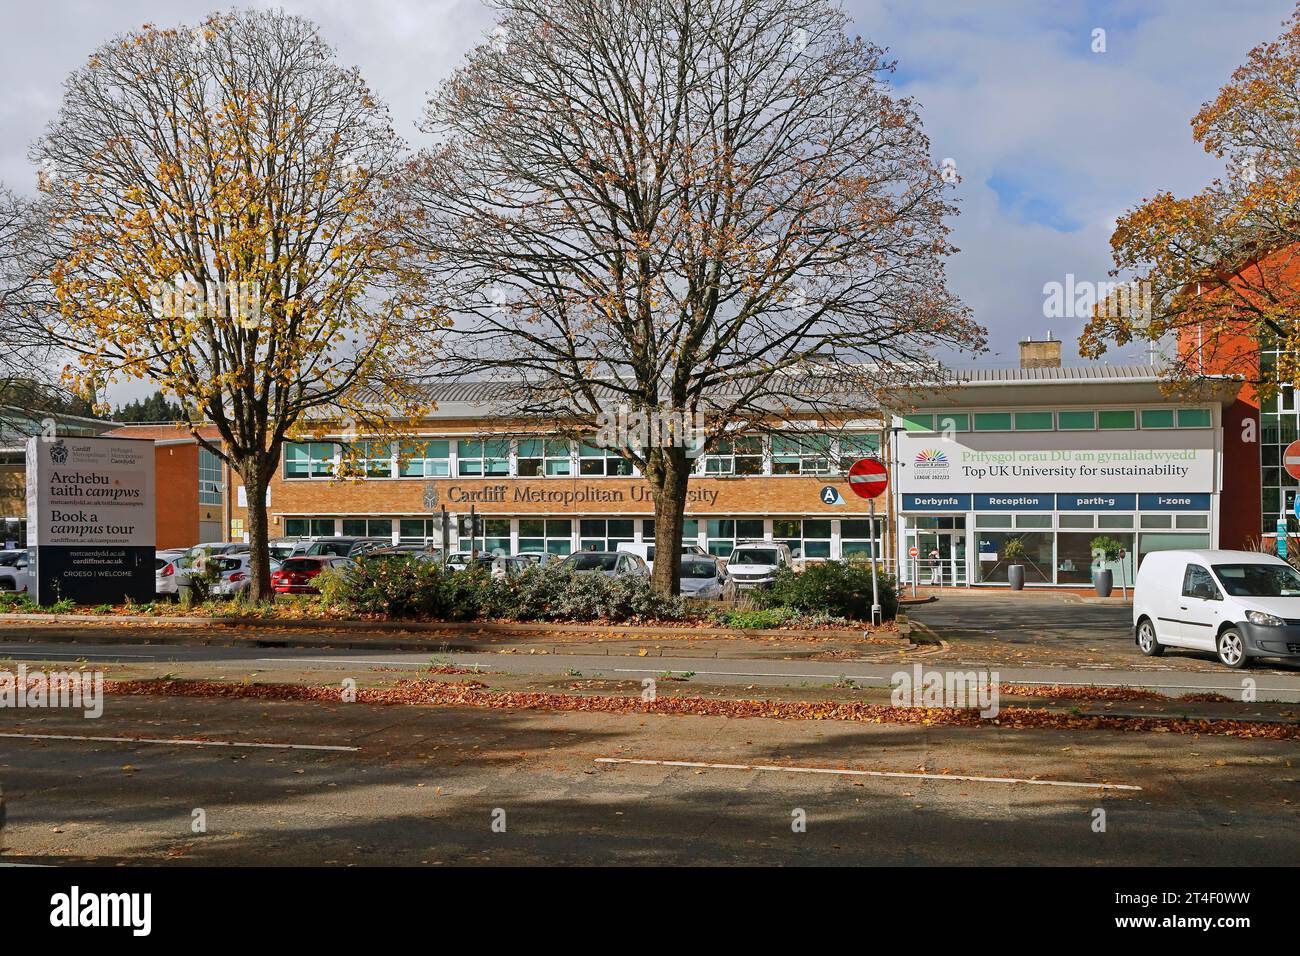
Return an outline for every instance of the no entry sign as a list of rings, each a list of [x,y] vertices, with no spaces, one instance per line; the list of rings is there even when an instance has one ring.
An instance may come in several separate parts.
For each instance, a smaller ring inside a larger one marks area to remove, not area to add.
[[[851,490],[857,495],[863,498],[875,498],[883,493],[888,483],[886,464],[875,458],[864,458],[854,463],[848,470],[848,479]]]
[[[1294,478],[1300,479],[1300,441],[1294,441],[1286,447],[1283,456],[1283,466],[1287,473]]]

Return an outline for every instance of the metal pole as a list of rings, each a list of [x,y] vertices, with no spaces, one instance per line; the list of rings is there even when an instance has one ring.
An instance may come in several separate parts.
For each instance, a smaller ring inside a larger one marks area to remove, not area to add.
[[[870,548],[873,603],[872,608],[872,626],[880,624],[883,616],[878,593],[876,548],[877,538],[876,512],[875,501],[873,497],[869,502],[869,508],[872,538]]]
[[[470,544],[471,558],[476,559],[478,555],[476,528],[476,513],[475,506],[471,504],[470,513]]]
[[[449,520],[446,506],[442,504],[441,509],[441,567],[445,571],[447,563],[447,559],[449,548]]]

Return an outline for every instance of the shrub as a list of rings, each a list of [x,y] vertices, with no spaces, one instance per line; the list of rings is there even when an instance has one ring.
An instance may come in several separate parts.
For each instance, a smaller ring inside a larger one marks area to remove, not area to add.
[[[870,620],[872,603],[871,567],[867,561],[852,560],[844,562],[828,561],[809,564],[805,570],[782,569],[776,573],[771,588],[756,592],[755,601],[762,608],[784,607],[802,615],[829,615],[861,621]],[[894,617],[897,610],[897,591],[894,577],[878,569],[876,575],[879,600],[884,620]]]
[[[777,628],[789,622],[796,614],[788,607],[769,607],[760,609],[736,610],[722,612],[719,616],[720,623],[730,627],[746,629],[760,629]]]
[[[486,569],[476,566],[463,571],[444,571],[435,563],[401,559],[379,562],[361,562],[320,589],[329,601],[360,613],[385,613],[394,617],[423,617],[441,620],[471,620],[483,617],[500,617],[523,621],[623,621],[643,619],[678,620],[688,616],[685,602],[679,598],[663,598],[653,592],[647,579],[631,577],[610,578],[599,574],[578,574],[560,566],[532,567],[517,577],[495,581]]]

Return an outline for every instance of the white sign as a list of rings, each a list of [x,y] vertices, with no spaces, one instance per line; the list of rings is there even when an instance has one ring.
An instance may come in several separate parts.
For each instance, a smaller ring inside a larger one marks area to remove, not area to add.
[[[120,602],[127,598],[143,602],[154,598],[155,512],[155,447],[153,441],[95,437],[66,437],[53,440],[37,436],[28,440],[26,452],[26,481],[29,546],[33,552],[34,591],[37,602],[45,605],[64,599],[91,604]]]
[[[1213,433],[1208,429],[1158,431],[1022,432],[988,433],[901,434],[898,443],[898,488],[902,493],[967,492],[1208,492],[1215,490]]]
[[[27,453],[28,546],[70,545],[104,547],[153,547],[155,543],[155,509],[154,505],[155,449],[152,441],[67,437],[50,441],[38,438],[29,439]]]
[[[247,489],[243,484],[237,487],[237,506],[243,508],[248,508],[248,502]],[[265,494],[265,504],[268,508],[271,504],[271,491],[268,484]]]

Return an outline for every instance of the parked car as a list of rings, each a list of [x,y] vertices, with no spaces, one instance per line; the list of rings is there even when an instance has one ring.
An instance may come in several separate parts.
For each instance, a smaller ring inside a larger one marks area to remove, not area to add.
[[[323,556],[354,557],[365,552],[393,546],[390,538],[328,537],[318,539],[307,547],[303,554],[310,556]]]
[[[305,555],[291,557],[282,562],[279,569],[271,573],[271,583],[274,590],[278,593],[320,594],[313,581],[323,571],[330,568],[345,568],[351,564],[348,558],[331,555]]]
[[[653,571],[656,545],[652,542],[627,542],[616,545],[616,551],[631,553],[640,557],[651,571]],[[682,544],[679,553],[683,557],[689,555],[707,555],[707,551],[698,545]]]
[[[213,557],[209,559],[219,576],[211,589],[212,597],[234,597],[246,591],[251,586],[251,554],[247,552],[232,552],[225,555]],[[272,576],[281,568],[281,562],[271,557],[269,563],[269,571]]]
[[[366,562],[405,559],[410,559],[428,562],[438,562],[440,558],[440,551],[426,548],[420,545],[401,545],[393,547],[373,549],[358,556],[358,560],[362,560]]]
[[[683,596],[701,599],[710,599],[733,600],[736,595],[736,586],[723,562],[716,557],[704,555],[689,555],[682,558],[680,570],[680,591]]]
[[[177,574],[178,562],[181,556],[186,553],[184,549],[166,549],[155,552],[155,596],[165,598],[178,596],[179,590],[179,583]]]
[[[1159,656],[1168,646],[1215,652],[1222,663],[1231,668],[1245,668],[1253,657],[1300,659],[1300,573],[1276,556],[1254,552],[1203,550],[1149,552],[1142,560],[1135,581],[1133,611],[1134,635],[1138,648],[1147,656]]]
[[[610,577],[629,575],[649,577],[650,571],[645,561],[638,555],[621,551],[581,551],[570,555],[564,560],[561,566],[578,573],[600,573]]]
[[[743,542],[736,545],[726,563],[726,570],[739,590],[770,586],[779,570],[794,566],[789,546],[783,543],[764,541],[760,542]]]
[[[564,559],[562,555],[557,554],[545,551],[531,550],[525,550],[518,553],[516,557],[527,561],[532,565],[544,567],[561,562]]]
[[[34,583],[31,568],[31,556],[27,550],[16,549],[0,552],[0,591],[19,592],[32,592]]]

